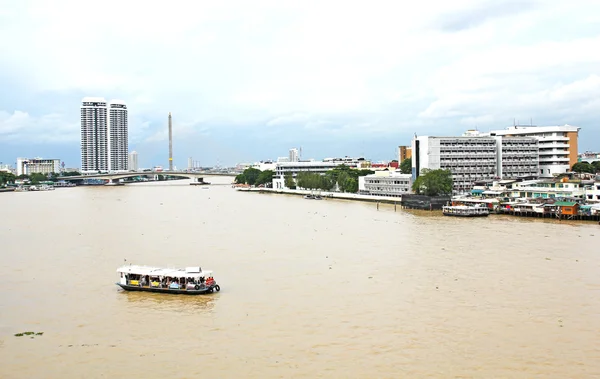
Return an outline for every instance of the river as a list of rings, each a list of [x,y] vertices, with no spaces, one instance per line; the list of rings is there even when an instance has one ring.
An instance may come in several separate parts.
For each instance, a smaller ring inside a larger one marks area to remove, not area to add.
[[[600,378],[600,227],[596,224],[497,216],[469,219],[445,217],[438,213],[405,211],[386,205],[336,200],[308,200],[295,196],[235,192],[229,185],[204,188],[188,185],[188,180],[103,187],[61,188],[50,192],[0,193],[0,276],[3,286],[0,304],[0,378],[93,378],[104,377],[199,378]],[[214,271],[222,292],[204,296],[182,296],[124,292],[114,284],[118,279],[115,269],[125,262],[135,264],[187,266],[198,265]],[[24,331],[44,332],[34,337],[13,335]],[[229,183],[231,178],[208,178],[213,183]]]

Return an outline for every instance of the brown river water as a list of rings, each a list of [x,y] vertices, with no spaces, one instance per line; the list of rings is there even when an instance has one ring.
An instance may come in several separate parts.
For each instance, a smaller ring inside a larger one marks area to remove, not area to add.
[[[0,194],[0,277],[3,283],[0,301],[0,378],[12,378],[342,378],[600,378],[600,226],[592,223],[575,223],[493,216],[483,219],[460,219],[427,212],[394,211],[394,206],[338,200],[308,200],[294,196],[237,192],[227,185],[204,189],[180,181],[111,187],[64,188],[46,192]],[[128,263],[164,266],[199,266],[213,270],[222,292],[200,297],[125,292],[116,286],[116,269],[126,258]],[[35,338],[13,336],[24,331],[44,332]],[[211,182],[229,183],[231,178],[209,178]]]

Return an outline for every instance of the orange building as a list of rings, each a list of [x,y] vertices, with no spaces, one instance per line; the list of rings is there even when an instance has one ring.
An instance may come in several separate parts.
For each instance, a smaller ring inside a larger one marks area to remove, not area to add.
[[[398,162],[400,163],[404,161],[404,160],[412,157],[412,148],[409,146],[399,146],[398,149]]]

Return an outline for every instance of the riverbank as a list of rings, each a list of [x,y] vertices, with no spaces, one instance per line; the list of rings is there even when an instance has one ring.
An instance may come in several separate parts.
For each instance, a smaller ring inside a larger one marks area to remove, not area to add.
[[[350,193],[334,192],[324,191],[316,192],[312,190],[299,190],[283,189],[259,188],[237,187],[237,191],[246,192],[273,193],[302,196],[311,195],[318,195],[325,199],[325,198],[338,199],[352,200],[368,202],[374,202],[394,204],[400,204],[402,198],[400,197],[383,196],[373,195],[365,195]]]

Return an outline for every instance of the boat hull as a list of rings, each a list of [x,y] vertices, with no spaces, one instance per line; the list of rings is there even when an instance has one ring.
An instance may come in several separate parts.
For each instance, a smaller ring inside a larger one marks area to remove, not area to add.
[[[457,217],[486,217],[490,214],[455,214],[443,213],[444,216]]]
[[[143,287],[139,286],[127,285],[119,283],[114,283],[123,289],[127,291],[149,292],[158,293],[172,294],[187,295],[199,295],[212,293],[215,291],[219,292],[220,288],[217,284],[197,290],[177,289],[164,288],[150,287]]]

